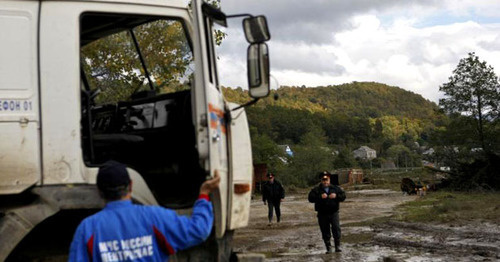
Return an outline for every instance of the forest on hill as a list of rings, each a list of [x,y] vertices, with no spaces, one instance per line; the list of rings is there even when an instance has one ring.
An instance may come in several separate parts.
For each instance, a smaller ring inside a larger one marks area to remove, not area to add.
[[[303,87],[295,87],[283,86],[277,90],[274,90],[272,95],[277,94],[280,98],[277,100],[267,99],[257,105],[258,107],[273,106],[278,106],[288,108],[304,110],[311,112],[345,112],[348,116],[366,117],[375,118],[389,115],[413,118],[426,118],[433,115],[438,108],[436,104],[425,99],[419,95],[401,88],[373,82],[353,82],[353,83],[331,86],[320,86],[313,88]],[[241,103],[248,100],[248,96],[241,88],[225,90],[225,95],[228,100]]]
[[[385,161],[390,160],[398,166],[421,166],[422,152],[429,148],[433,132],[441,128],[447,121],[447,117],[439,111],[438,106],[419,95],[400,88],[372,82],[355,82],[347,84],[310,88],[285,86],[273,91],[269,97],[246,109],[251,129],[254,163],[267,163],[272,172],[281,172],[294,173],[287,182],[298,185],[310,183],[308,175],[317,171],[356,166],[365,167],[373,166],[378,167]],[[246,91],[240,88],[224,88],[224,96],[230,101],[241,104],[250,100]],[[370,162],[355,159],[351,152],[361,146],[367,146],[377,151],[377,158]],[[285,154],[277,145],[289,145],[294,153],[293,158]],[[290,167],[291,162],[294,170],[284,170]],[[278,100],[273,99],[277,94]]]

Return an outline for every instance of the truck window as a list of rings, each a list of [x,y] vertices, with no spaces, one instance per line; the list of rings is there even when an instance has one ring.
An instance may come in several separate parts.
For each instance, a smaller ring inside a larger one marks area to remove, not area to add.
[[[190,82],[194,72],[194,62],[189,39],[183,24],[182,20],[172,18],[90,13],[81,16],[81,47],[80,52],[82,75],[81,108],[82,146],[84,161],[88,166],[98,166],[108,160],[113,159],[124,163],[138,171],[145,180],[160,204],[171,207],[182,207],[192,205],[196,199],[199,187],[204,180],[205,174],[199,163],[199,157],[195,146],[196,140],[192,118]]]
[[[194,71],[193,56],[181,22],[176,20],[158,19],[115,33],[112,29],[111,34],[93,41],[85,45],[81,49],[82,66],[89,85],[89,89],[93,92],[98,92],[95,97],[95,104],[117,103],[119,101],[128,101],[135,95],[150,90],[158,94],[176,92],[182,90],[189,89],[189,82]],[[84,43],[93,39],[85,39]],[[84,21],[90,18],[86,15]],[[144,63],[141,63],[141,55]]]

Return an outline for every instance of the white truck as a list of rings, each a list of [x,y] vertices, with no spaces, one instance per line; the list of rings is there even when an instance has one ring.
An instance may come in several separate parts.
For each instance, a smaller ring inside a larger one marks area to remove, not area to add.
[[[134,183],[133,202],[170,207],[183,214],[189,214],[202,182],[217,169],[221,177],[220,189],[211,196],[214,206],[215,221],[213,233],[203,245],[176,254],[171,261],[228,261],[231,253],[231,241],[234,230],[248,225],[252,182],[252,162],[249,132],[244,108],[225,101],[218,81],[217,62],[214,46],[214,23],[224,25],[227,18],[244,17],[243,26],[248,43],[248,69],[249,93],[254,99],[249,104],[269,94],[269,61],[266,41],[270,38],[265,17],[245,14],[229,16],[201,0],[193,0],[190,7],[180,0],[0,0],[0,261],[65,260],[76,225],[85,217],[99,210],[104,204],[94,186],[98,167],[110,158],[127,164]]]

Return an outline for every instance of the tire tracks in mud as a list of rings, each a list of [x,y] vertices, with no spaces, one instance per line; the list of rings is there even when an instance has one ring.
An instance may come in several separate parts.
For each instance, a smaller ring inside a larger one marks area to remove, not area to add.
[[[307,201],[307,191],[289,194],[281,206],[282,216],[282,221],[279,225],[274,223],[267,227],[267,207],[257,198],[252,201],[250,219],[248,227],[238,230],[235,235],[234,248],[235,252],[253,252],[266,254],[267,261],[321,261],[325,258],[332,258],[324,254],[325,250],[318,225],[314,205]],[[397,205],[413,199],[398,192],[385,190],[378,190],[347,191],[348,198],[340,207],[341,219],[341,225],[369,220],[373,218],[391,215],[393,208]],[[365,261],[365,257],[371,255],[372,250],[363,253],[358,251],[354,245],[346,243],[344,251],[340,256],[341,261]],[[350,230],[345,227],[347,235]],[[374,257],[381,257],[376,253]]]
[[[484,228],[476,230],[471,229],[467,227],[450,227],[443,225],[433,225],[418,223],[414,223],[389,221],[383,224],[371,225],[375,235],[372,240],[375,244],[393,247],[410,247],[429,250],[435,253],[446,254],[452,254],[455,256],[462,256],[477,255],[483,257],[500,259],[500,229],[496,226],[490,224],[488,232]]]
[[[307,200],[307,192],[290,193],[282,204],[282,223],[267,226],[267,207],[258,199],[252,200],[252,209],[248,227],[238,230],[235,235],[234,252],[251,252],[265,254],[267,261],[404,261],[497,261],[500,257],[500,226],[487,224],[473,224],[461,227],[439,224],[431,224],[400,222],[391,220],[384,220],[378,223],[364,223],[375,218],[390,216],[396,213],[394,209],[397,205],[416,199],[394,191],[377,189],[373,190],[347,190],[348,198],[341,206],[341,224],[343,237],[342,246],[343,252],[339,254],[324,255],[324,250],[313,206]]]

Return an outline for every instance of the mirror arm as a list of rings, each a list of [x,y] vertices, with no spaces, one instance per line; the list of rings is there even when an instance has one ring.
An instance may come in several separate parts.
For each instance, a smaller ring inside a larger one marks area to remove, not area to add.
[[[237,14],[233,15],[227,15],[226,18],[230,18],[243,17],[253,17],[253,15],[249,14]]]
[[[260,98],[256,98],[244,104],[232,109],[231,111],[234,111],[239,109],[245,107],[255,104],[256,102],[260,100]]]

